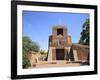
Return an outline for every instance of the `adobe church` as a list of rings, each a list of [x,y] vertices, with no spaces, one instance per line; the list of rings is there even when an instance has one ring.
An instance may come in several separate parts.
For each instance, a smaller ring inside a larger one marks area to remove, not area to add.
[[[68,33],[68,28],[67,30],[66,26],[60,25],[55,25],[57,26],[53,26],[52,31],[52,35],[49,36],[48,47],[48,52],[47,61],[52,61],[50,62],[55,61],[60,61],[60,60],[64,61],[81,62],[85,61],[89,63],[89,47],[84,45],[78,44],[73,44],[71,38],[71,37]]]

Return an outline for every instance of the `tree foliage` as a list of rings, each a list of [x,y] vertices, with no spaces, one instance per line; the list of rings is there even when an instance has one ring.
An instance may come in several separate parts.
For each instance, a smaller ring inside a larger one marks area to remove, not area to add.
[[[88,19],[87,18],[82,27],[82,29],[81,36],[79,42],[80,44],[89,45],[89,32],[90,24],[90,20]]]
[[[30,61],[26,52],[25,54],[23,51],[23,68],[28,68],[30,65]]]
[[[40,52],[42,55],[47,55],[49,53],[47,52],[46,51],[41,49]]]
[[[40,47],[39,47],[38,43],[37,43],[33,41],[28,37],[23,37],[23,48],[26,52],[33,51],[38,52]]]
[[[23,36],[23,42],[22,40],[23,44],[23,68],[26,68],[30,66],[30,62],[28,56],[28,54],[32,51],[38,52],[39,50],[39,45],[35,42],[33,42],[30,38],[25,36],[24,38]]]

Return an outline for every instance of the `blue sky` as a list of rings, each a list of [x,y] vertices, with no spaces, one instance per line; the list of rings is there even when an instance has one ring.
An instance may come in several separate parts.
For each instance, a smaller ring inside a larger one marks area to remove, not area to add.
[[[48,39],[50,34],[51,36],[52,32],[52,27],[55,25],[64,25],[66,26],[68,30],[68,34],[71,35],[72,41],[73,43],[77,43],[80,38],[80,34],[82,30],[82,26],[86,19],[89,18],[89,14],[71,13],[66,13],[56,12],[58,13],[54,12],[43,12],[27,11],[23,11],[22,16],[22,25],[23,31],[22,31],[23,36],[27,36],[31,38],[32,40],[36,42],[40,45],[40,49],[47,50],[48,48]]]

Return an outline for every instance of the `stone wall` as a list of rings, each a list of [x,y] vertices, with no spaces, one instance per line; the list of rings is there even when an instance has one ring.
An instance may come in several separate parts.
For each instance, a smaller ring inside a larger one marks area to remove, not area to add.
[[[84,60],[89,62],[89,54],[90,56],[89,51],[89,46],[82,45],[78,44],[72,44],[71,51],[71,55],[73,52],[74,61],[84,61]],[[75,58],[76,58],[76,59],[75,60]]]
[[[31,66],[33,66],[33,63],[37,63],[39,58],[40,56],[41,58],[41,54],[39,52],[35,52],[33,51],[28,54]]]
[[[64,59],[65,61],[67,56],[65,55],[67,55],[68,51],[68,48],[72,45],[71,36],[68,35],[68,32],[66,26],[60,25],[56,25],[58,26],[53,26],[52,31],[52,35],[49,36],[48,46],[49,44],[48,49],[48,58],[49,62],[51,60],[56,60],[60,55],[62,57],[65,56]],[[61,55],[60,52],[57,52],[57,49],[64,49],[64,52],[61,52]],[[53,48],[53,49],[52,50],[52,48]],[[57,53],[58,53],[58,54],[57,55]],[[58,57],[57,58],[57,56],[58,56]],[[50,59],[50,57],[51,57],[51,58]],[[61,59],[62,59],[63,58],[61,58]]]

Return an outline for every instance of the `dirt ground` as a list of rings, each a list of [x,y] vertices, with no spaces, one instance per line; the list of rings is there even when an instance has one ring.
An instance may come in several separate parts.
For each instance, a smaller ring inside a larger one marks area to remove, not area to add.
[[[57,67],[70,67],[81,66],[81,63],[76,62],[78,63],[71,62],[61,61],[51,61],[53,62],[41,61],[43,62],[34,63],[32,67],[29,68],[44,68]]]

